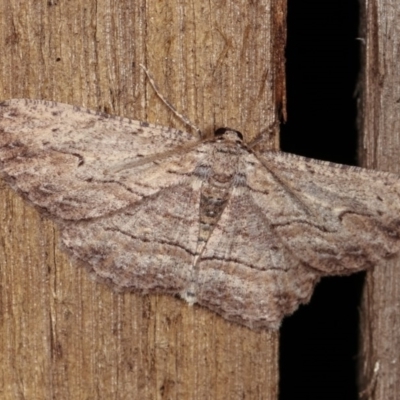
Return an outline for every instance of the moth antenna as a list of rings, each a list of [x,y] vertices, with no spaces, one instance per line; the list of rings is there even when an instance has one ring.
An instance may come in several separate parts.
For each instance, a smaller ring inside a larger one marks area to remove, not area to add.
[[[140,64],[139,63],[140,66],[144,71],[152,87],[157,95],[168,108],[182,121],[192,129],[198,134],[200,138],[203,138],[204,136],[201,130],[194,124],[185,116],[177,111],[177,110],[164,96],[158,88],[153,78],[150,73],[144,65]]]

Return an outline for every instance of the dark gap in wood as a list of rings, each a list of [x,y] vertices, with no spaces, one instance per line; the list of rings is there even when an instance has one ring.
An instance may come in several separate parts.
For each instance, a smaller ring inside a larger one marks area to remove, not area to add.
[[[358,0],[288,0],[287,88],[288,106],[288,122],[282,126],[281,150],[314,158],[352,165],[357,164],[356,98],[355,94],[360,60],[358,35],[359,13]],[[342,278],[324,278],[317,287],[309,305],[303,306],[292,316],[284,320],[281,332],[280,368],[280,400],[294,399],[357,400],[356,372],[358,345],[358,307],[364,274]]]

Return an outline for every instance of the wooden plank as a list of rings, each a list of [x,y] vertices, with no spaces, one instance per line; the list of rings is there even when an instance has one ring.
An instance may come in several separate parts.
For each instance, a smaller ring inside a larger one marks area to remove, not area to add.
[[[363,12],[362,24],[360,34],[363,45],[363,72],[360,82],[361,94],[359,123],[363,137],[360,143],[360,151],[363,166],[400,174],[400,121],[399,104],[400,72],[399,68],[400,58],[399,48],[400,30],[398,22],[400,14],[400,4],[394,0],[375,1],[362,2]],[[399,359],[400,347],[400,262],[398,258],[387,263],[387,268],[377,268],[367,274],[361,312],[360,387],[360,399],[393,400],[400,398],[400,364]]]

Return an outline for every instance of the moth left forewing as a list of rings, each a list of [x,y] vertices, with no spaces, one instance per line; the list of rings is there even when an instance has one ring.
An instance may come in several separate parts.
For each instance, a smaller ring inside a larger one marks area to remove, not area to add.
[[[191,142],[195,142],[200,139],[194,135],[171,128],[128,119],[65,104],[38,100],[12,99],[0,103],[0,121],[2,132],[1,142],[4,146],[5,134],[11,133],[14,140],[22,140],[22,142],[36,147],[47,146],[70,151],[71,148],[80,151],[87,151],[95,158],[100,155],[92,146],[99,146],[108,159],[114,155],[117,161],[121,161],[121,156],[146,156],[156,153],[161,153]]]
[[[148,173],[142,171],[146,168],[133,168],[117,173],[105,172],[113,165],[134,159],[141,160],[198,142],[197,138],[187,133],[175,130],[81,110],[69,105],[21,99],[3,102],[0,108],[0,169],[4,178],[18,191],[36,205],[59,218],[71,219],[92,218],[115,211],[141,199],[179,181],[180,177],[169,173],[158,165],[159,161],[151,161],[147,167]],[[164,179],[165,183],[157,189],[157,184]]]
[[[319,161],[279,152],[268,152],[258,156],[265,169],[275,175],[277,184],[285,188],[288,197],[293,199],[293,205],[302,207],[304,211],[302,216],[288,212],[282,222],[275,225],[275,229],[281,240],[309,265],[326,274],[345,274],[371,267],[398,253],[400,246],[400,179],[391,174]],[[272,205],[272,209],[278,208]]]

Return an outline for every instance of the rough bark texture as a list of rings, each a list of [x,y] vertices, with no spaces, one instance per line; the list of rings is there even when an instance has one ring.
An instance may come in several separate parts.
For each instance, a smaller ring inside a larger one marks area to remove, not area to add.
[[[400,3],[393,0],[373,1],[360,2],[363,10],[361,32],[364,50],[362,63],[365,67],[360,80],[361,95],[359,124],[363,135],[360,150],[363,166],[376,169],[400,173],[400,108],[400,71],[399,67],[400,59],[399,49],[400,45]],[[400,399],[400,261],[395,259],[385,268],[376,269],[368,273],[365,285],[361,315],[360,384],[360,399],[393,400]]]
[[[182,301],[170,297],[114,293],[106,286],[91,281],[85,270],[78,268],[58,249],[58,233],[51,222],[41,216],[1,183],[0,235],[1,323],[0,341],[1,399],[277,399],[278,335],[267,332],[257,333],[230,323],[200,307],[189,307]],[[162,1],[35,1],[0,0],[0,86],[1,98],[39,98],[73,104],[132,118],[186,129],[159,100],[149,86],[138,64],[143,63],[149,68],[162,91],[175,106],[207,133],[220,126],[229,126],[243,132],[247,141],[262,130],[268,128],[270,135],[265,147],[277,146],[277,118],[284,109],[284,76],[283,51],[286,13],[284,1],[218,1],[204,2],[186,0]]]

